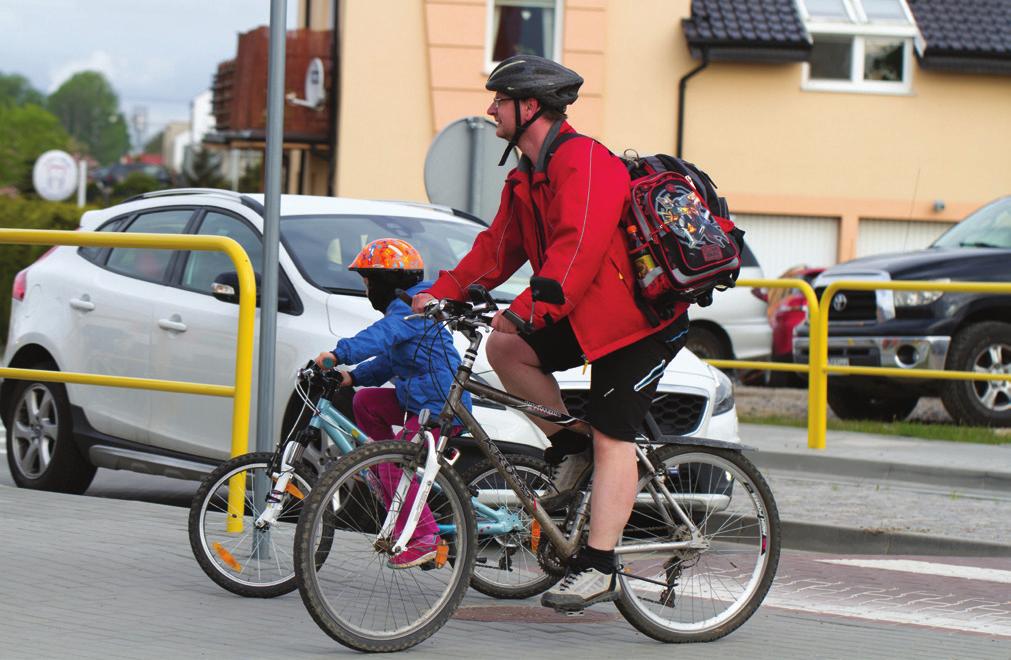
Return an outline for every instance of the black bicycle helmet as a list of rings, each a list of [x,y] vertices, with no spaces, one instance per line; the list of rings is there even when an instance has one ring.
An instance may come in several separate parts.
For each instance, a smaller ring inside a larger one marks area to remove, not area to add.
[[[490,75],[486,84],[486,89],[505,94],[513,99],[517,129],[498,165],[503,165],[509,153],[516,144],[524,131],[546,110],[564,112],[565,108],[577,99],[579,87],[585,82],[578,74],[554,61],[534,55],[515,55],[500,62]],[[541,108],[525,123],[520,126],[520,99],[535,98],[540,102]]]

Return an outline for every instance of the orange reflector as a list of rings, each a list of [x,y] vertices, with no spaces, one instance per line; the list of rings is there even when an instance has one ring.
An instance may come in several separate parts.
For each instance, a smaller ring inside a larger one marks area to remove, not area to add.
[[[304,500],[305,495],[291,482],[289,482],[284,490],[289,494],[299,500]]]
[[[232,554],[228,551],[219,543],[215,542],[212,547],[226,565],[236,571],[241,573],[242,567],[236,560]]]
[[[448,544],[442,541],[441,542],[437,545],[436,552],[435,563],[438,568],[441,568],[447,563],[449,552]]]
[[[541,533],[541,527],[539,522],[535,519],[532,523],[531,528],[530,546],[532,551],[536,552],[538,550]]]

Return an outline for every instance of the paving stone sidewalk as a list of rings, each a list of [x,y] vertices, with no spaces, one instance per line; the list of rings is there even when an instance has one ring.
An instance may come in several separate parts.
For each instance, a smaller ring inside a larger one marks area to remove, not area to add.
[[[3,594],[0,605],[0,655],[9,660],[24,658],[307,658],[357,655],[323,635],[309,617],[296,593],[272,600],[242,599],[220,589],[206,578],[191,557],[187,541],[185,510],[162,505],[29,491],[0,486],[0,507],[4,511]],[[470,592],[457,616],[441,632],[408,653],[417,658],[618,657],[653,658],[737,658],[742,657],[797,658],[1006,658],[1006,640],[926,629],[875,624],[840,618],[816,618],[803,612],[764,607],[739,631],[715,643],[673,647],[656,643],[636,632],[609,606],[596,609],[593,617],[559,622],[532,600],[504,603]]]

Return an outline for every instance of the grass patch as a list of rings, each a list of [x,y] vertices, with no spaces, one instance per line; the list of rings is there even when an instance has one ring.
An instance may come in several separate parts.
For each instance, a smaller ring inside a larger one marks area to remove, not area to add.
[[[903,421],[890,423],[871,421],[846,421],[829,419],[827,423],[828,430],[878,434],[916,438],[920,439],[995,445],[1007,444],[1011,443],[1011,436],[1006,429],[1000,430],[984,427],[974,427],[924,423]],[[774,425],[807,428],[807,419],[780,415],[741,415],[739,419],[741,423]]]

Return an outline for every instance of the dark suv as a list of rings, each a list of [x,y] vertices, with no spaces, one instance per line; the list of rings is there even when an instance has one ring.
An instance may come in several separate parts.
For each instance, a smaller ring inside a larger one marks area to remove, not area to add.
[[[893,367],[911,370],[934,369],[1011,374],[1011,295],[925,291],[842,291],[838,292],[829,303],[829,364]],[[834,280],[901,280],[1011,282],[1011,195],[995,201],[969,215],[924,250],[859,258],[828,269],[813,283],[819,298],[827,285]],[[832,376],[827,401],[840,419],[903,419],[912,411],[921,396],[940,396],[948,413],[962,425],[1011,426],[1011,383],[1007,381],[942,381],[927,379]],[[806,326],[800,328],[794,346],[795,360],[807,362],[809,341]]]

